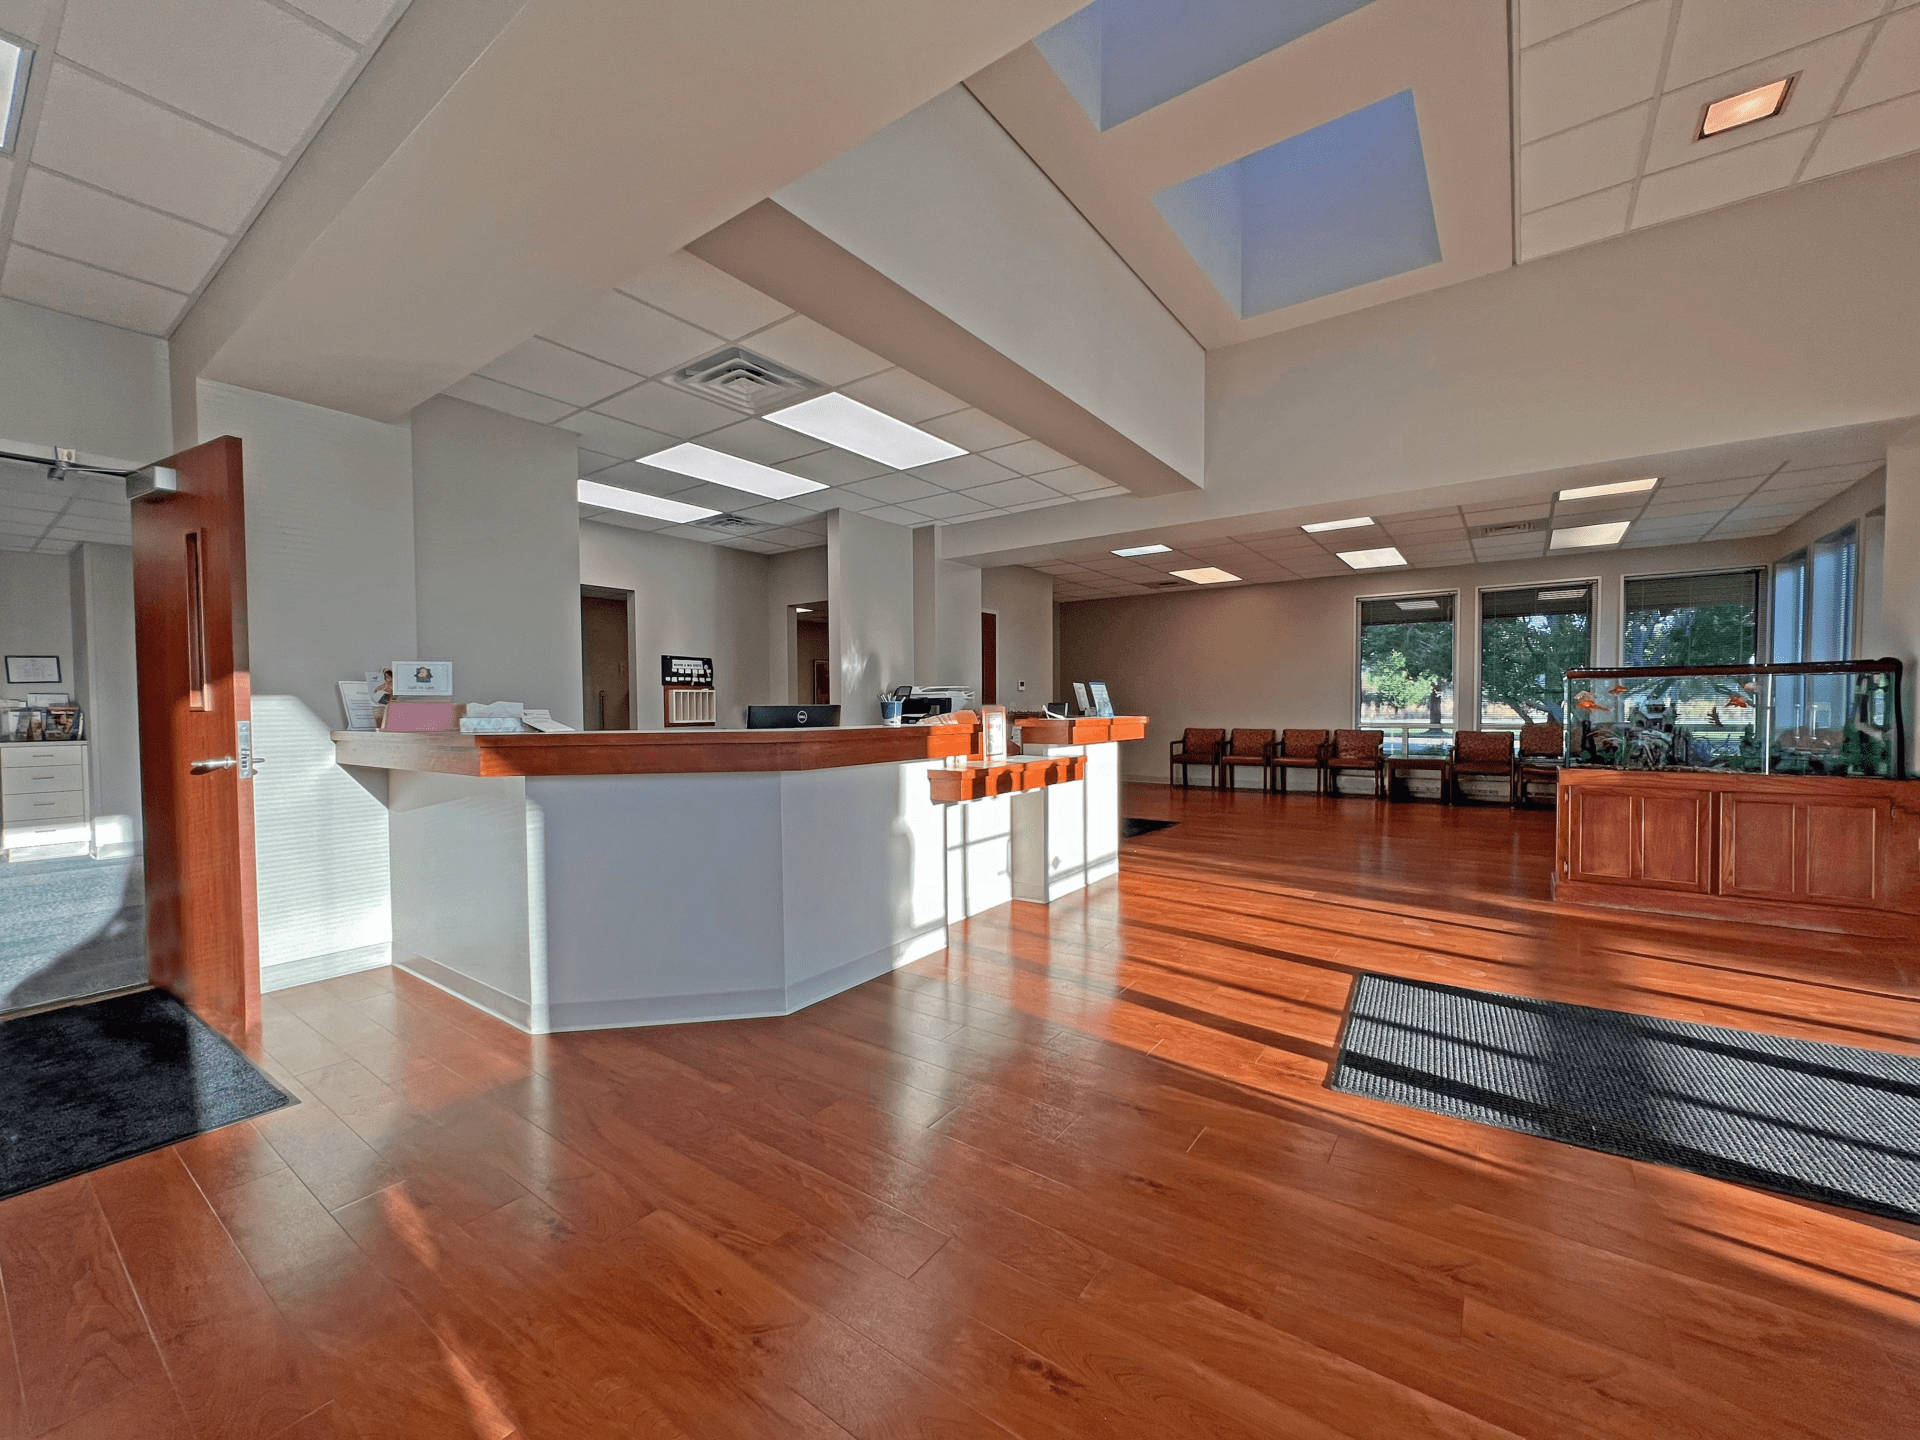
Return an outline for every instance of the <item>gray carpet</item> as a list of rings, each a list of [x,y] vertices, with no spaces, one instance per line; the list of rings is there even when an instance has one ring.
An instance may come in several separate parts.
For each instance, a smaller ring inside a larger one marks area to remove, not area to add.
[[[0,864],[0,1012],[29,1008],[144,983],[147,977],[144,877],[139,857],[105,859],[79,857]]]
[[[1334,1089],[1920,1224],[1920,1057],[1364,974],[1356,980],[1331,1084]]]

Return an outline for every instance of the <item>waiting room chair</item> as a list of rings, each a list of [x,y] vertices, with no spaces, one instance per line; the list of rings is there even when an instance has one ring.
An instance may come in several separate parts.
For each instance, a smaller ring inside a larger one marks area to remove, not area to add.
[[[1347,770],[1371,770],[1374,776],[1376,798],[1384,796],[1386,779],[1385,732],[1381,730],[1343,729],[1334,731],[1332,750],[1326,762],[1328,794],[1339,795],[1338,780],[1341,772]]]
[[[1221,753],[1225,747],[1226,733],[1225,729],[1202,728],[1189,728],[1184,731],[1182,737],[1170,743],[1170,786],[1175,769],[1179,769],[1181,789],[1189,788],[1188,766],[1202,763],[1208,767],[1210,775],[1216,774]]]
[[[1324,730],[1287,729],[1282,732],[1280,741],[1270,762],[1272,788],[1284,792],[1287,772],[1296,768],[1310,768],[1313,773],[1315,793],[1320,793],[1324,788],[1327,758],[1331,747],[1331,732]]]
[[[1530,782],[1543,782],[1549,784],[1557,795],[1557,779],[1564,748],[1564,726],[1558,722],[1522,725],[1518,738],[1518,752],[1512,767],[1510,803],[1517,807],[1527,803],[1527,787]]]
[[[1466,793],[1461,781],[1465,775],[1496,776],[1508,779],[1510,791],[1515,767],[1515,736],[1509,731],[1457,731],[1451,752],[1452,768],[1450,774],[1454,800],[1463,799]]]
[[[1259,766],[1263,790],[1268,788],[1276,742],[1276,732],[1271,729],[1247,729],[1235,728],[1221,754],[1217,769],[1227,789],[1233,790],[1236,766]]]

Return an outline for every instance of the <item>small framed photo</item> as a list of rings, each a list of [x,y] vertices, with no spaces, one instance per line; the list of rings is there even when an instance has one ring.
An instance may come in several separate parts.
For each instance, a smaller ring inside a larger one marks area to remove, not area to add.
[[[54,655],[6,655],[4,659],[6,682],[10,684],[59,684],[62,680],[60,656]]]
[[[1077,709],[1081,715],[1090,715],[1092,708],[1086,685],[1082,682],[1072,682]]]
[[[452,664],[445,661],[405,660],[391,662],[392,694],[394,698],[450,697],[454,694]]]

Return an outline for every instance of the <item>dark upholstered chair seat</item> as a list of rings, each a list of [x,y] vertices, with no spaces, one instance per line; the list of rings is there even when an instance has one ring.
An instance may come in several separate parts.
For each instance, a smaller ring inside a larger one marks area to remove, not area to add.
[[[1235,767],[1256,767],[1260,769],[1263,789],[1267,787],[1270,765],[1276,746],[1276,732],[1270,729],[1250,729],[1236,728],[1231,734],[1218,762],[1219,769],[1226,779],[1227,787],[1232,789]]]
[[[1520,805],[1527,803],[1529,782],[1556,786],[1564,744],[1564,727],[1556,721],[1522,726],[1518,739],[1518,754],[1514,765],[1510,796],[1511,804]]]
[[[1226,744],[1226,730],[1218,728],[1187,728],[1180,739],[1170,743],[1170,784],[1173,783],[1173,773],[1177,768],[1180,773],[1180,783],[1184,789],[1189,783],[1187,767],[1194,765],[1206,765],[1211,773],[1217,771],[1220,755]]]
[[[1385,732],[1377,730],[1335,730],[1331,750],[1325,763],[1330,774],[1348,770],[1366,770],[1374,773],[1376,797],[1384,793],[1386,756],[1384,750]],[[1337,785],[1330,779],[1330,793],[1337,793]]]

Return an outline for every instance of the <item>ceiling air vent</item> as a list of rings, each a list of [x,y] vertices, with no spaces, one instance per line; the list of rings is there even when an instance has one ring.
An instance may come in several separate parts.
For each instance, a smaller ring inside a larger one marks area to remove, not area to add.
[[[696,527],[713,528],[733,531],[762,529],[762,524],[737,513],[725,512],[693,522]]]
[[[1480,527],[1476,532],[1479,537],[1483,538],[1532,532],[1537,528],[1534,522],[1511,522]]]
[[[826,387],[785,366],[737,346],[731,346],[685,366],[664,378],[664,383],[747,414],[757,415],[821,391]]]

